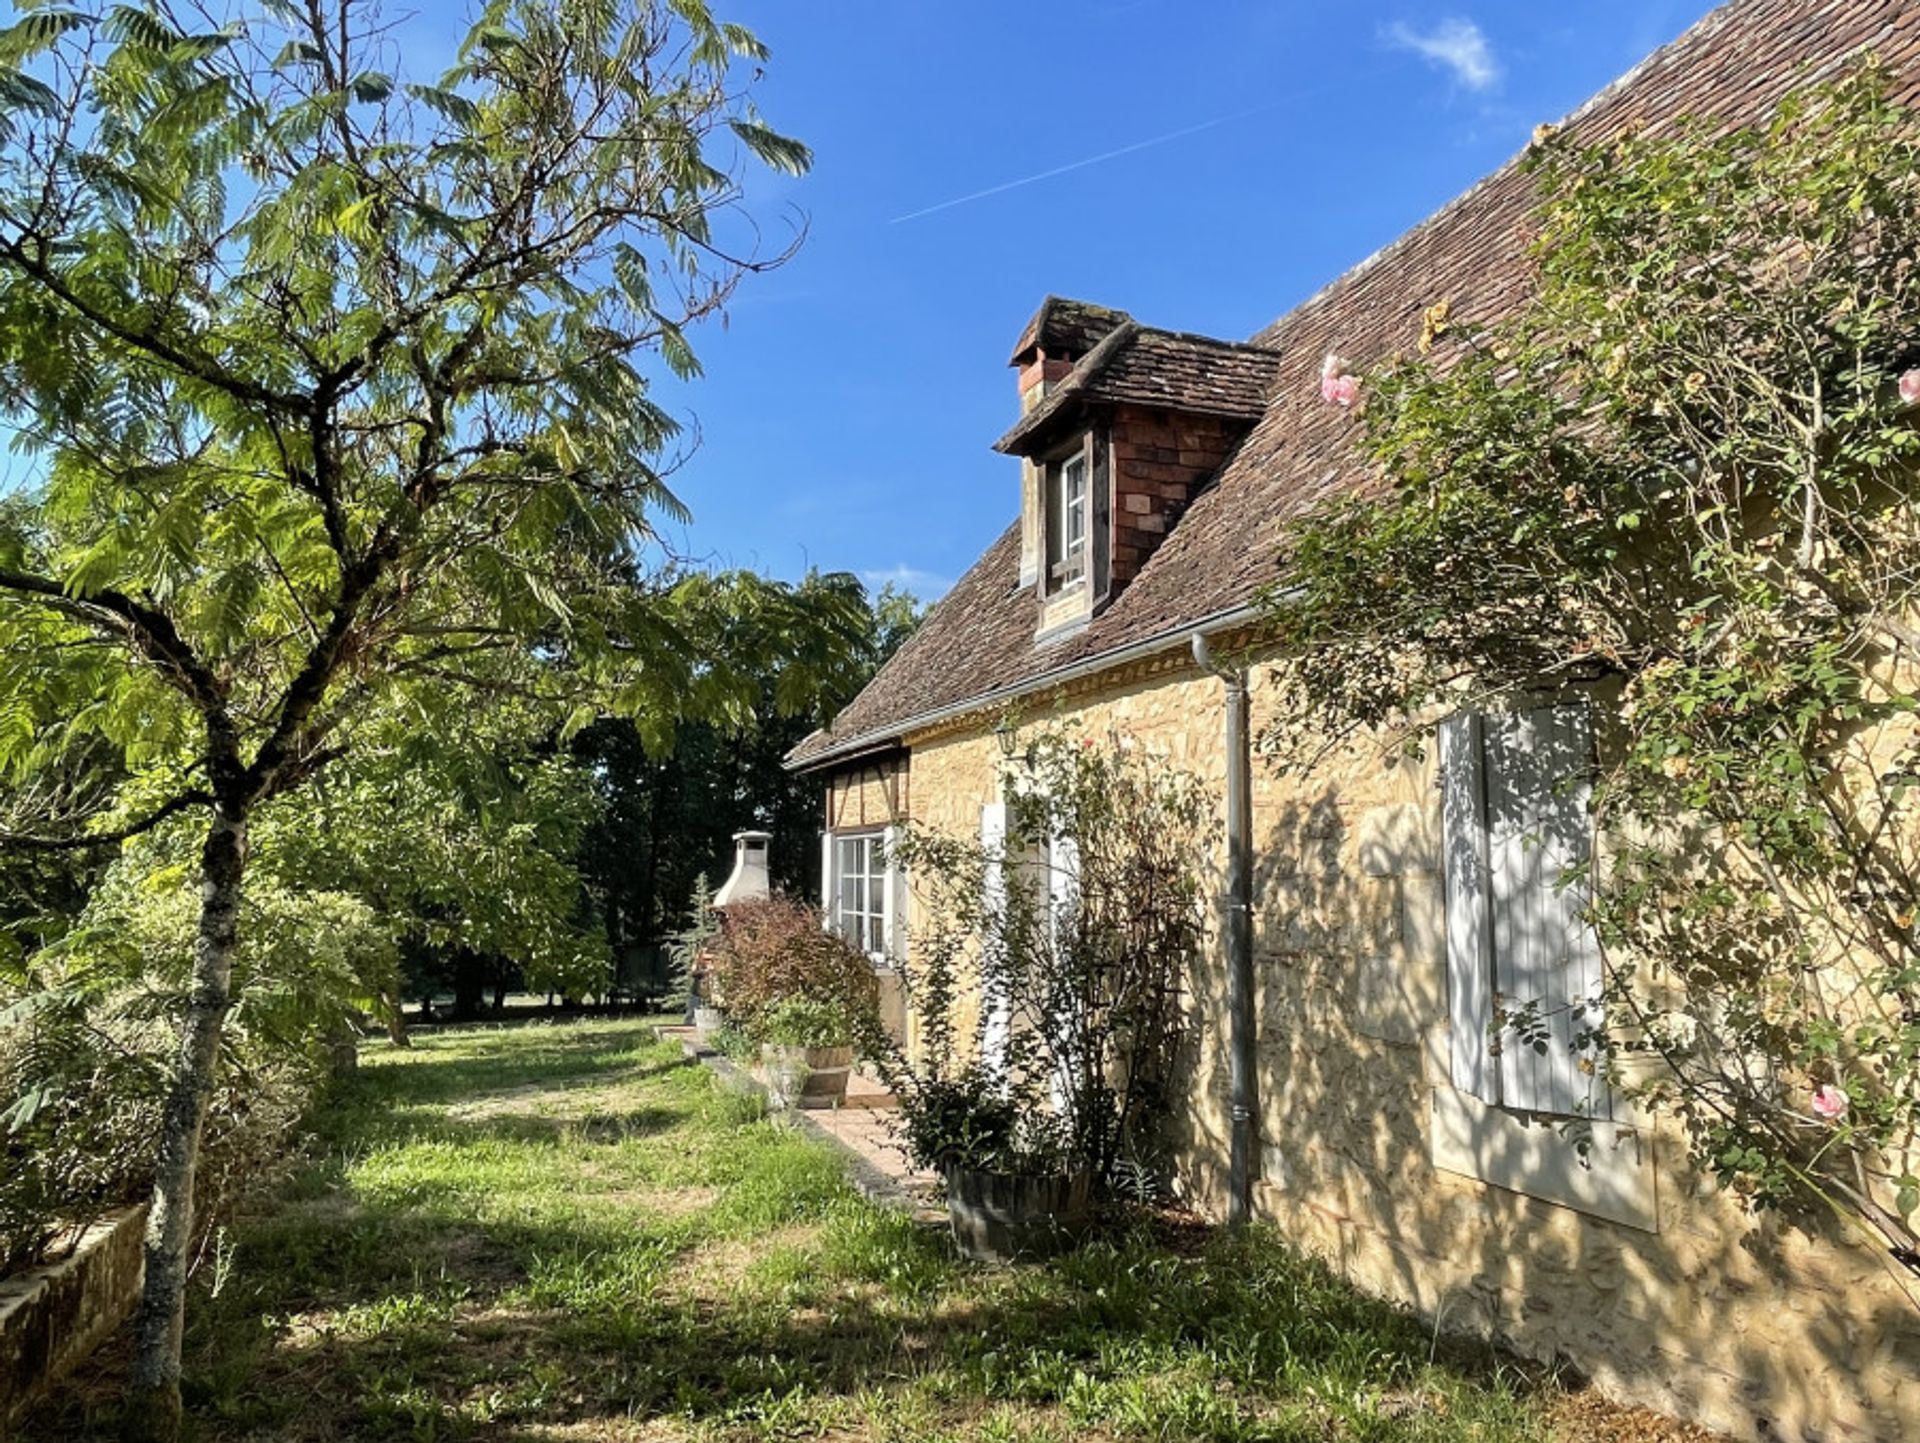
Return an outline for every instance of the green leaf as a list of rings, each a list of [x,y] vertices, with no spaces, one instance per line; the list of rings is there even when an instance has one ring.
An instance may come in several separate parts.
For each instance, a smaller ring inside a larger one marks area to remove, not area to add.
[[[779,134],[760,124],[743,120],[730,120],[728,125],[754,155],[771,168],[782,173],[797,176],[805,175],[812,166],[812,152],[804,144]]]

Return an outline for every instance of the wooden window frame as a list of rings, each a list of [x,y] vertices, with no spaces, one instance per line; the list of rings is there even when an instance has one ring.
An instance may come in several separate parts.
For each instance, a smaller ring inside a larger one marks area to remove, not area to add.
[[[1077,438],[1072,447],[1049,458],[1042,467],[1042,478],[1047,590],[1056,593],[1089,579],[1093,516],[1093,468],[1085,434]],[[1067,486],[1070,469],[1078,472],[1079,495],[1070,501]],[[1079,535],[1070,539],[1074,519],[1079,523]]]

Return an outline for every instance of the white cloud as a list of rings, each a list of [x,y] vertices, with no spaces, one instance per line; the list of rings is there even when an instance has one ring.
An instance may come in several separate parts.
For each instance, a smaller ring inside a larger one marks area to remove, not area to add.
[[[1386,29],[1385,37],[1391,45],[1417,53],[1431,63],[1450,72],[1457,81],[1470,90],[1485,91],[1494,87],[1501,78],[1501,68],[1485,35],[1471,19],[1452,17],[1441,21],[1429,31],[1419,31],[1404,22],[1397,22]]]
[[[873,591],[877,592],[882,586],[890,584],[899,590],[909,593],[924,603],[930,603],[940,598],[954,584],[952,578],[901,563],[889,568],[864,570],[859,573],[862,581]]]

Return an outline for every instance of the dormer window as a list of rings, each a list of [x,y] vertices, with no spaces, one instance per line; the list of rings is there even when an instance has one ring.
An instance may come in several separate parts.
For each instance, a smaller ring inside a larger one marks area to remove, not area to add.
[[[1050,589],[1058,590],[1083,579],[1086,568],[1090,490],[1086,454],[1082,448],[1049,464],[1046,470],[1048,554]]]
[[[995,443],[995,450],[1021,459],[1018,586],[1035,594],[1035,645],[1049,644],[1088,626],[1137,578],[1185,513],[1265,413],[1280,361],[1276,351],[1142,326],[1120,311],[1049,297],[1023,332],[1011,359],[1019,374],[1021,419]]]

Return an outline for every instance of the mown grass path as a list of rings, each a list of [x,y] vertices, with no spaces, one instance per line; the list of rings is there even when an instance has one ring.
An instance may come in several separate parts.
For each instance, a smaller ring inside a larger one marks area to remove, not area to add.
[[[1554,1438],[1546,1395],[1510,1369],[1446,1352],[1415,1319],[1360,1296],[1262,1234],[1169,1247],[1146,1230],[1089,1246],[1049,1267],[991,1271],[957,1263],[944,1237],[858,1199],[826,1148],[774,1123],[634,1022],[442,1032],[403,1052],[371,1047],[361,1076],[322,1119],[318,1154],[272,1208],[236,1227],[191,1301],[187,1399],[198,1440],[562,1440],[819,1438],[891,1440],[1241,1439],[1509,1443]],[[28,1423],[30,1439],[112,1437],[111,1359]]]

